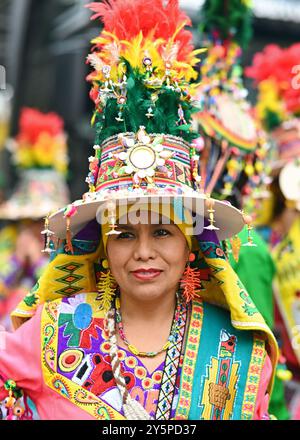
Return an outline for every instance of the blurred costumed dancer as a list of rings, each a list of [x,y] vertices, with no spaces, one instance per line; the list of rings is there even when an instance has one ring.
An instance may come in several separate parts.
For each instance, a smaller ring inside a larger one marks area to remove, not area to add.
[[[288,368],[292,373],[293,379],[287,383],[287,395],[291,417],[300,420],[300,268],[300,194],[299,190],[300,172],[299,160],[300,156],[300,120],[297,116],[300,111],[300,80],[297,68],[300,57],[300,42],[283,49],[276,45],[267,45],[262,52],[255,54],[252,66],[247,69],[247,75],[254,79],[258,89],[257,115],[271,135],[277,147],[277,158],[273,161],[272,168],[273,180],[270,187],[272,197],[267,224],[262,230],[270,245],[276,266],[276,280],[275,293],[277,317],[276,325],[280,333],[282,345],[282,352],[286,359]]]
[[[41,234],[44,219],[49,213],[64,205],[69,199],[68,191],[65,180],[68,160],[67,155],[66,135],[63,130],[63,120],[55,113],[44,114],[35,109],[25,108],[21,111],[19,123],[19,132],[15,139],[10,140],[9,145],[12,155],[12,160],[18,171],[18,181],[9,199],[0,205],[0,219],[9,221],[10,225],[1,230],[2,242],[0,277],[1,289],[0,293],[1,301],[1,323],[10,329],[10,315],[17,305],[36,283],[49,259],[49,254],[41,252],[44,246],[44,240]],[[16,320],[28,317],[26,309],[15,311]]]
[[[198,91],[200,110],[194,117],[201,136],[195,143],[197,148],[201,153],[201,174],[203,191],[219,199],[229,201],[239,208],[250,209],[255,215],[255,208],[245,201],[256,200],[265,196],[267,185],[269,181],[267,163],[270,145],[267,141],[267,136],[253,116],[253,112],[247,98],[248,92],[244,86],[242,77],[243,71],[240,61],[243,52],[247,47],[252,35],[252,11],[247,2],[240,0],[206,0],[200,12],[201,16],[200,35],[204,34],[207,40],[207,54],[201,64],[201,81]],[[272,284],[275,273],[275,267],[267,245],[251,225],[251,218],[249,216],[247,229],[245,229],[225,243],[230,262],[268,325],[274,328],[274,306]],[[279,419],[289,418],[283,395],[283,386],[278,378],[275,383],[276,406],[271,399],[270,412]],[[255,268],[255,277],[252,275]]]

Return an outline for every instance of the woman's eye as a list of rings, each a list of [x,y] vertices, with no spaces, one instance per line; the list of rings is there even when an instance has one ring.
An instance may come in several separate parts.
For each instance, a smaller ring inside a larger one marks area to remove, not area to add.
[[[130,232],[121,232],[117,237],[117,239],[125,239],[134,238],[134,234]]]
[[[165,236],[170,235],[170,232],[168,230],[161,228],[159,229],[157,229],[154,233],[155,236]]]

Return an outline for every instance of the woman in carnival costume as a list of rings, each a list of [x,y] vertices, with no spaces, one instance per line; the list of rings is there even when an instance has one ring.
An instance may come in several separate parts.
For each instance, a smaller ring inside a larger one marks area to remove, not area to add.
[[[2,396],[9,395],[8,411],[13,412],[21,389],[35,401],[42,419],[156,419],[160,420],[177,419],[254,419],[269,418],[267,411],[277,357],[277,344],[271,332],[227,261],[219,242],[241,230],[244,224],[243,214],[231,205],[214,199],[202,192],[198,153],[190,141],[197,136],[189,127],[193,110],[191,79],[198,77],[194,69],[199,51],[193,51],[192,34],[183,28],[191,22],[178,6],[178,1],[112,1],[104,3],[92,3],[90,7],[103,22],[104,28],[94,42],[94,49],[88,60],[95,69],[89,78],[96,107],[93,119],[97,133],[94,157],[90,157],[89,191],[79,200],[49,217],[48,240],[55,236],[64,240],[32,294],[36,301],[31,313],[35,315],[12,335],[6,335],[7,348],[0,353],[0,374],[2,378]],[[22,342],[22,355],[17,351]]]
[[[63,130],[63,120],[55,113],[46,114],[32,108],[24,108],[21,112],[19,123],[19,131],[16,137],[8,143],[12,153],[13,161],[17,168],[19,176],[18,182],[10,198],[0,205],[0,219],[11,222],[1,233],[3,240],[3,251],[1,255],[2,264],[0,273],[2,304],[2,324],[9,327],[9,315],[18,303],[35,284],[49,260],[48,255],[40,253],[43,246],[43,239],[40,233],[43,219],[50,211],[55,211],[66,204],[69,199],[65,178],[67,163],[67,157],[66,136]]]
[[[261,231],[267,239],[271,248],[276,267],[276,286],[274,290],[276,303],[277,325],[281,340],[282,350],[288,368],[292,373],[292,380],[287,382],[287,396],[292,419],[300,419],[300,339],[299,335],[300,317],[300,305],[299,296],[300,274],[299,260],[300,252],[300,218],[299,214],[300,206],[299,184],[300,174],[299,158],[300,154],[300,122],[298,117],[300,106],[300,94],[296,68],[299,64],[300,50],[300,44],[296,43],[289,47],[283,49],[276,45],[270,45],[265,47],[262,52],[255,54],[252,66],[247,69],[247,75],[255,80],[258,87],[258,92],[257,114],[274,140],[277,147],[277,155],[272,164],[272,174],[273,180],[270,187],[272,197],[268,220],[261,227]]]
[[[267,162],[270,155],[271,144],[267,140],[267,134],[262,130],[260,121],[254,119],[253,111],[247,99],[248,92],[243,83],[241,61],[242,53],[247,49],[252,33],[252,10],[249,4],[241,0],[230,0],[226,2],[219,0],[206,0],[201,8],[200,35],[205,34],[207,41],[207,54],[200,67],[201,79],[197,93],[201,110],[195,114],[195,123],[201,136],[196,142],[203,151],[201,164],[204,190],[220,200],[227,200],[240,209],[248,209],[255,218],[257,202],[267,194],[266,187],[269,180]],[[234,269],[270,328],[274,327],[274,305],[272,284],[275,273],[275,266],[267,245],[249,222],[248,227],[226,241],[226,250],[230,263]],[[275,381],[276,407],[280,407],[280,411],[273,411],[273,401],[271,401],[272,414],[281,420],[289,417],[284,401],[281,380]],[[255,277],[252,275],[255,268]]]

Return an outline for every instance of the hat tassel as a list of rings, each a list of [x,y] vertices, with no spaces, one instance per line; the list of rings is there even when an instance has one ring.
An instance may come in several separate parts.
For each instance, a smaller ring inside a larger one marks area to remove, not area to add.
[[[66,240],[65,251],[67,252],[71,252],[69,253],[74,254],[74,250],[73,248],[71,236],[70,223],[70,217],[66,217],[66,224],[67,222],[66,231]]]

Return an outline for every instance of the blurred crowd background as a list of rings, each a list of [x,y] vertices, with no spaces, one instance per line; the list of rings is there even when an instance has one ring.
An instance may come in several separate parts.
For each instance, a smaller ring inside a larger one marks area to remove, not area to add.
[[[86,171],[82,165],[88,151],[93,144],[93,130],[90,125],[93,106],[88,94],[89,86],[85,80],[90,68],[84,63],[90,47],[90,41],[99,31],[99,22],[90,21],[90,12],[84,6],[88,0],[0,0],[0,65],[4,66],[6,71],[6,84],[13,89],[12,114],[10,131],[13,136],[17,132],[20,109],[24,106],[35,107],[45,112],[55,110],[64,120],[69,140],[70,162],[68,180],[70,187],[72,200],[77,199],[85,189],[84,182]],[[254,6],[253,35],[249,48],[243,55],[242,62],[245,66],[250,65],[254,53],[260,50],[268,43],[276,43],[285,48],[300,38],[300,2],[296,0],[258,0],[253,2]],[[1,156],[1,167],[5,177],[3,184],[5,195],[8,195],[15,178],[14,170],[9,160],[9,154]],[[195,31],[202,19],[199,13],[203,0],[182,0],[180,4],[192,18]],[[255,99],[255,92],[251,90],[251,81],[245,80],[251,99]],[[195,44],[200,47],[199,34],[195,32]]]

